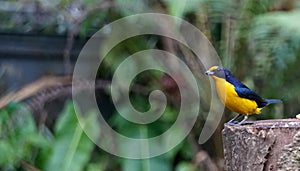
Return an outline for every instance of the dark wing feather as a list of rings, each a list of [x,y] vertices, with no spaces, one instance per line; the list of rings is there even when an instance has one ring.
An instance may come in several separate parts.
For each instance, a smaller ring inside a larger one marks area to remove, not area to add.
[[[267,101],[258,95],[253,91],[248,88],[242,87],[235,87],[235,89],[237,93],[239,96],[240,97],[252,100],[254,100],[257,104],[259,108],[266,106],[268,104]]]
[[[226,81],[232,84],[235,88],[235,90],[239,96],[240,97],[252,100],[254,100],[257,104],[259,108],[266,106],[268,103],[267,101],[258,95],[253,91],[247,87],[247,86],[242,83],[230,73],[230,71],[224,68],[225,75]]]

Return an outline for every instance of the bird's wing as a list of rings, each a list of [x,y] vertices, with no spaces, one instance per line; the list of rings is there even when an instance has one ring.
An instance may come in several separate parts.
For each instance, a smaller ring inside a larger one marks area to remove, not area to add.
[[[255,93],[255,92],[248,88],[242,87],[236,87],[235,89],[237,93],[239,96],[240,97],[252,100],[254,100],[257,104],[259,108],[266,106],[267,104],[266,100],[261,97]]]

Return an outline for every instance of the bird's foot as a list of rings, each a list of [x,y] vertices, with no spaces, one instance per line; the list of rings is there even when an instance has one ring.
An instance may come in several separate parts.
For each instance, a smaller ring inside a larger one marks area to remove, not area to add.
[[[229,121],[227,122],[228,124],[232,123],[236,123],[239,122],[235,120],[242,116],[242,114],[239,114],[237,115]]]
[[[236,121],[237,118],[241,116],[241,114],[240,114],[238,115],[232,119],[228,122],[226,124],[233,126],[234,126],[249,125],[255,123],[253,122],[246,122],[246,121],[248,118],[247,114],[243,119],[244,120],[239,121],[241,122]]]

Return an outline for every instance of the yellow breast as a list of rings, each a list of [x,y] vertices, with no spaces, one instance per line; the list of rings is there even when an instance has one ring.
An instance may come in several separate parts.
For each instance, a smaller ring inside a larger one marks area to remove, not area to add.
[[[225,79],[214,76],[213,77],[216,82],[216,87],[218,95],[223,104],[228,108],[233,111],[240,114],[259,114],[261,110],[261,108],[257,108],[257,105],[255,101],[244,98],[239,97],[235,90],[234,86],[225,80]]]

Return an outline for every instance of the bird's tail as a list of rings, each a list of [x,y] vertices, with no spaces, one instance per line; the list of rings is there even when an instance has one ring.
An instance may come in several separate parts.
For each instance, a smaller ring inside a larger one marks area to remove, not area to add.
[[[271,104],[278,103],[282,103],[282,100],[276,99],[266,99],[268,105]]]

